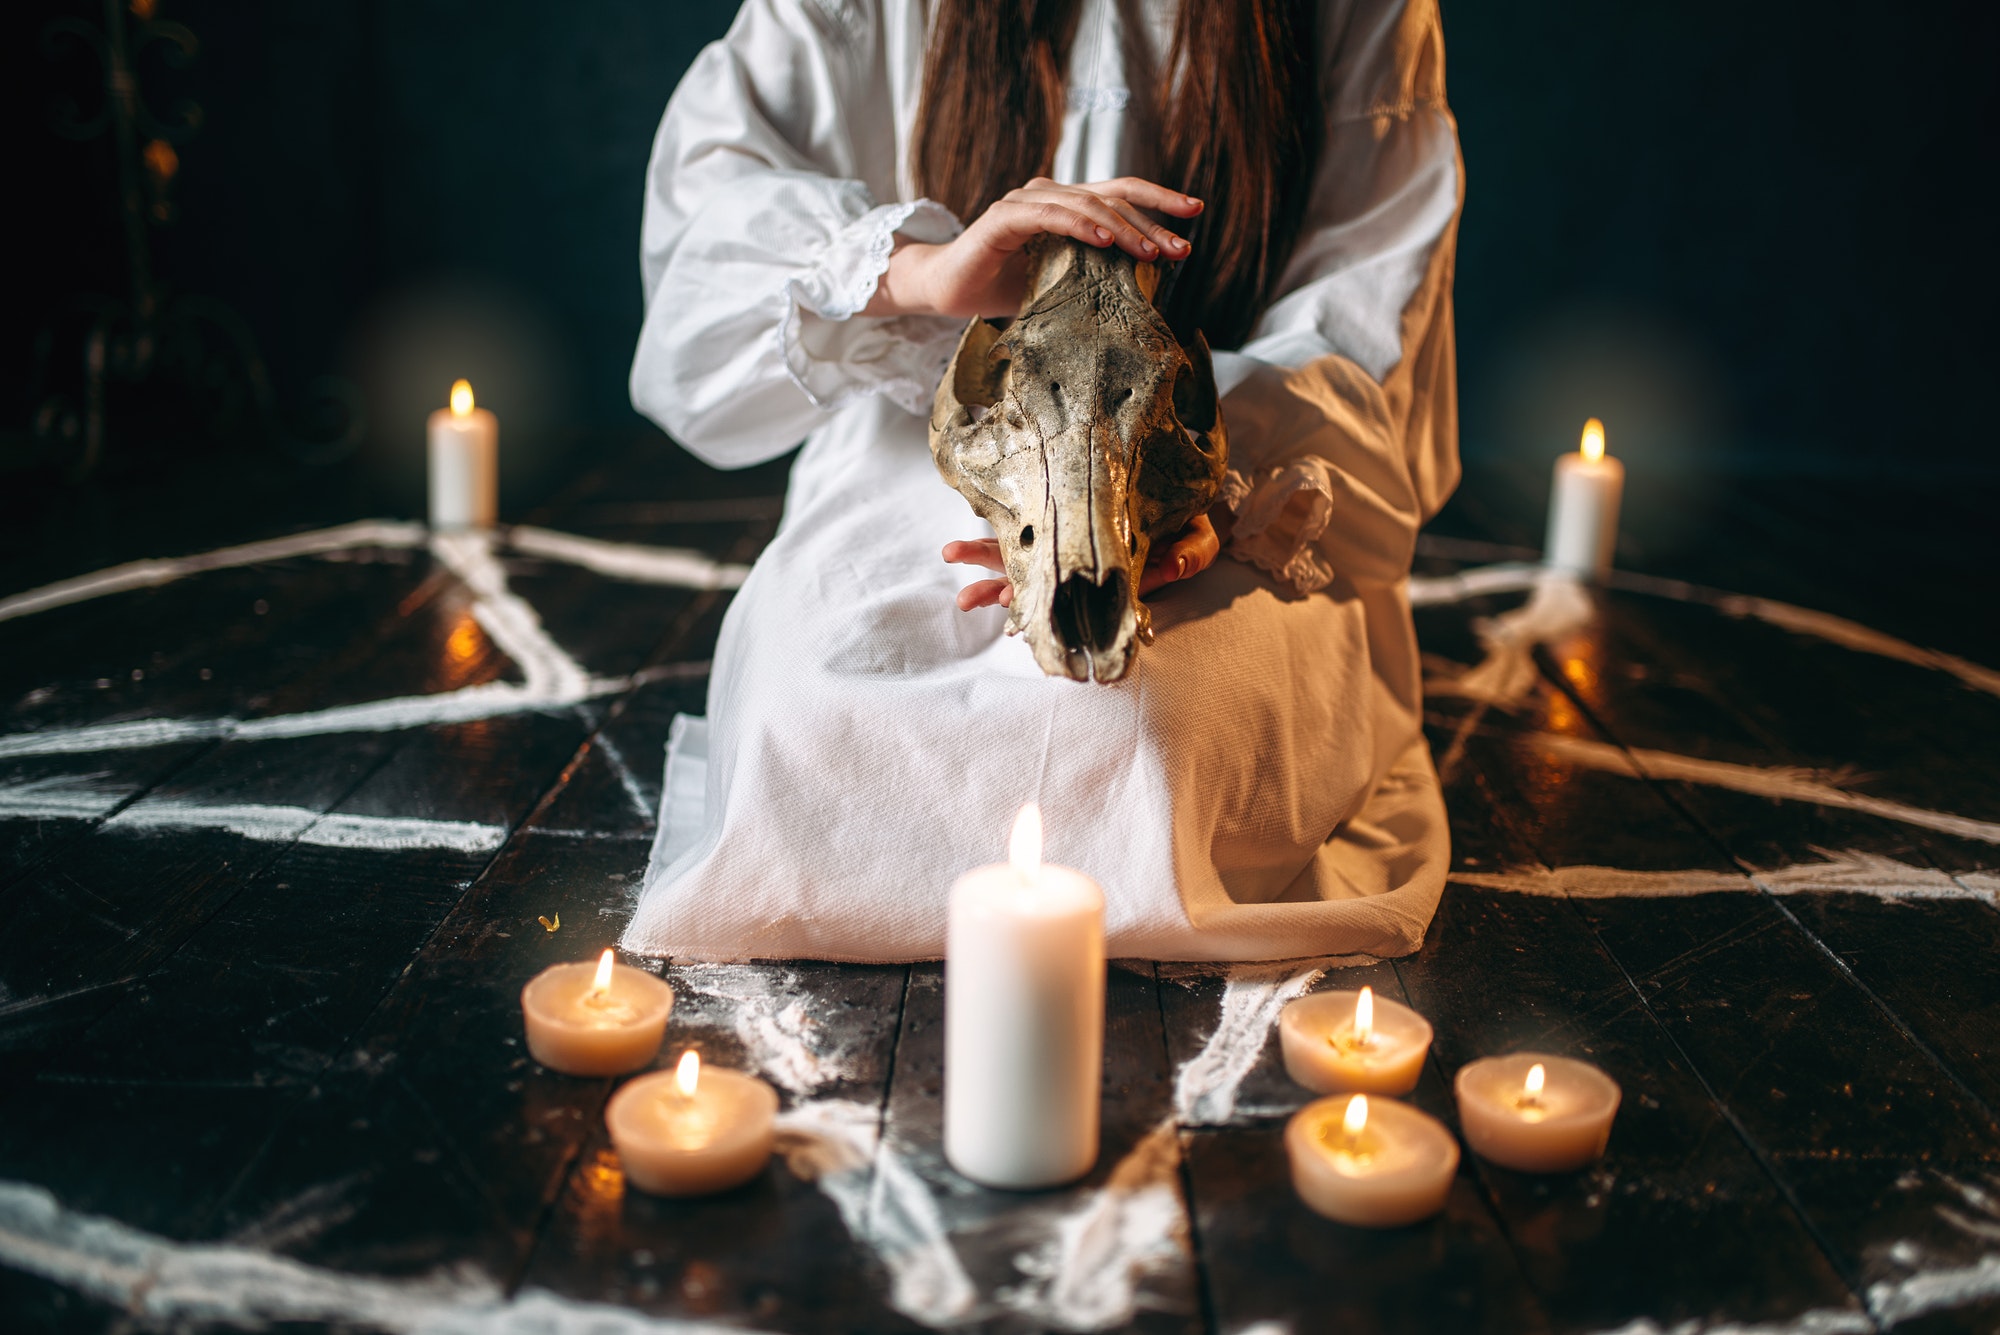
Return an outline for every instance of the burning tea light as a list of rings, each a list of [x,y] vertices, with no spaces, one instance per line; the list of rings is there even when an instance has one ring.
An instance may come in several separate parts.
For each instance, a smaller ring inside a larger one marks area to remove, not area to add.
[[[521,995],[529,1052],[539,1064],[571,1075],[602,1076],[627,1073],[647,1066],[658,1052],[674,998],[671,987],[648,971],[616,964],[614,951],[607,948],[596,962],[561,963],[545,969],[526,984]]]
[[[1438,1121],[1404,1104],[1357,1094],[1319,1099],[1297,1112],[1287,1124],[1285,1139],[1295,1189],[1302,1200],[1317,1213],[1343,1223],[1371,1227],[1391,1227],[1416,1222],[1443,1209],[1460,1158],[1457,1142]]]
[[[476,407],[470,382],[460,379],[452,386],[448,408],[434,411],[428,419],[428,465],[429,521],[433,529],[491,527],[497,520],[497,420],[491,411]]]
[[[738,1071],[704,1067],[695,1051],[687,1050],[674,1070],[653,1072],[630,1081],[616,1092],[606,1107],[605,1121],[628,1183],[644,1191],[663,1196],[702,1196],[736,1187],[761,1174],[771,1155],[778,1098],[771,1086],[762,1080]]]
[[[1555,465],[1544,559],[1547,566],[1587,577],[1602,577],[1612,566],[1624,476],[1622,462],[1606,454],[1603,423],[1593,417],[1585,424],[1578,451],[1560,456]]]
[[[1434,1029],[1420,1014],[1394,1001],[1375,997],[1370,987],[1357,991],[1333,990],[1292,1000],[1281,1013],[1279,1029],[1286,1072],[1299,1084],[1318,1093],[1358,1092],[1382,1094],[1405,1094],[1416,1086]]]
[[[1599,1068],[1586,1062],[1539,1053],[1517,1053],[1475,1061],[1460,1069],[1454,1083],[1462,1130],[1473,1153],[1494,1163],[1528,1172],[1561,1172],[1579,1168],[1603,1155],[1621,1096],[1620,1087]]]
[[[985,1185],[1009,1188],[1043,1187],[1073,1180],[1089,1171],[1097,1158],[1105,992],[1104,901],[1099,885],[1079,872],[1041,863],[1042,830],[1039,809],[1024,806],[1013,828],[1009,864],[977,868],[961,877],[950,892],[945,979],[944,1149],[947,1159],[961,1174]]]

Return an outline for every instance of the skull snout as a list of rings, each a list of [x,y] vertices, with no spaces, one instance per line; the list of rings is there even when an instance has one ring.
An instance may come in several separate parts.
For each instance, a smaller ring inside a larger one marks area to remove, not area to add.
[[[1094,675],[1100,659],[1108,669],[1129,638],[1133,611],[1127,572],[1121,569],[1109,571],[1101,583],[1082,573],[1070,575],[1057,586],[1052,612],[1058,633],[1072,656],[1081,654],[1092,670],[1083,676]]]
[[[1140,541],[1130,515],[1129,451],[1124,442],[1102,425],[1079,423],[1073,429],[1081,439],[1055,446],[1058,456],[1080,461],[1084,467],[1051,470],[1048,516],[1054,530],[1043,559],[1050,563],[1053,591],[1049,606],[1060,664],[1043,664],[1077,680],[1115,681],[1125,674],[1140,621],[1131,573],[1133,556]],[[1021,543],[1031,557],[1035,554],[1029,543]]]

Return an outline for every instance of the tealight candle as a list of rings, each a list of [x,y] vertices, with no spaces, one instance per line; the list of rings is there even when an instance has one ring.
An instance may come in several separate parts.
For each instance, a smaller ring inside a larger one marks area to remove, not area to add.
[[[1343,1223],[1372,1227],[1391,1227],[1416,1222],[1443,1209],[1460,1159],[1457,1142],[1442,1124],[1418,1110],[1390,1100],[1371,1101],[1365,1093],[1319,1099],[1293,1115],[1284,1135],[1296,1192],[1315,1212]]]
[[[1460,1069],[1454,1083],[1461,1127],[1470,1148],[1480,1157],[1504,1166],[1530,1172],[1559,1172],[1577,1169],[1603,1155],[1621,1096],[1620,1087],[1599,1068],[1587,1062],[1539,1053],[1526,1052],[1482,1059]]]
[[[1375,997],[1370,987],[1357,991],[1335,990],[1304,996],[1289,1003],[1281,1013],[1279,1027],[1286,1072],[1299,1084],[1318,1093],[1356,1092],[1399,1095],[1415,1088],[1433,1035],[1433,1028],[1420,1014],[1394,1001]]]
[[[452,386],[449,408],[433,411],[428,420],[428,478],[429,522],[433,528],[491,527],[497,520],[497,419],[491,411],[476,407],[470,383],[461,379]]]
[[[697,1196],[723,1191],[745,1183],[762,1172],[772,1153],[778,1097],[769,1083],[741,1072],[703,1067],[696,1052],[688,1050],[673,1071],[656,1071],[628,1082],[613,1095],[605,1110],[606,1125],[629,1184],[658,1196]]]
[[[616,964],[613,950],[606,949],[598,961],[558,964],[545,969],[523,987],[521,998],[529,1051],[541,1065],[572,1075],[601,1076],[627,1073],[647,1066],[658,1052],[674,997],[669,985],[644,970]]]
[[[1624,475],[1622,462],[1606,454],[1603,424],[1593,417],[1584,425],[1579,451],[1560,456],[1555,465],[1544,557],[1546,566],[1586,577],[1602,577],[1612,566]]]
[[[944,1151],[953,1168],[987,1186],[1023,1189],[1056,1185],[1088,1173],[1098,1155],[1105,994],[1104,901],[1099,885],[1079,872],[1041,863],[1041,821],[1037,807],[1024,807],[1013,829],[1009,865],[982,867],[965,874],[951,889],[945,979]]]

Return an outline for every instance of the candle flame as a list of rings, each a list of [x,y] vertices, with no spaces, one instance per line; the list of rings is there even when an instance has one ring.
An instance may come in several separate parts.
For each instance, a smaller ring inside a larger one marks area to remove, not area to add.
[[[1605,434],[1602,422],[1594,417],[1587,420],[1582,432],[1580,447],[1580,452],[1586,461],[1595,462],[1601,459],[1605,452]]]
[[[683,1053],[676,1068],[675,1081],[676,1088],[683,1098],[692,1098],[697,1090],[700,1074],[700,1059],[696,1050],[690,1049]]]
[[[450,393],[450,410],[455,417],[465,417],[471,414],[475,405],[474,394],[468,380],[460,379],[453,384]]]
[[[600,996],[608,995],[614,966],[614,949],[608,948],[603,951],[597,966],[593,984],[590,990],[592,994]]]
[[[1534,1063],[1526,1074],[1524,1085],[1524,1101],[1532,1103],[1536,1101],[1544,1089],[1546,1073],[1543,1063]]]
[[[1354,1041],[1359,1046],[1367,1046],[1372,1040],[1374,1012],[1374,1002],[1372,987],[1364,986],[1357,995],[1353,1024]]]
[[[1343,1119],[1343,1130],[1350,1139],[1358,1137],[1366,1125],[1369,1111],[1367,1095],[1357,1094],[1350,1098]]]
[[[1009,860],[1012,866],[1025,877],[1033,878],[1040,869],[1043,839],[1043,826],[1041,814],[1037,803],[1027,803],[1018,815],[1011,834],[1009,846]]]

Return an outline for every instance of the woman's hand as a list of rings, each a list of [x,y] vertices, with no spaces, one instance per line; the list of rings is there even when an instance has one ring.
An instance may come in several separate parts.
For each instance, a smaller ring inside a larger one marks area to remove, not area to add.
[[[1047,233],[1072,237],[1096,247],[1120,246],[1141,261],[1182,260],[1191,252],[1187,241],[1142,213],[1144,208],[1187,219],[1202,212],[1202,202],[1145,180],[1129,177],[1078,186],[1061,185],[1039,177],[994,203],[955,240],[939,245],[904,242],[894,253],[863,315],[1013,316],[1018,311],[1026,280],[1025,245],[1036,236]]]
[[[1220,552],[1220,538],[1208,514],[1197,516],[1164,546],[1152,550],[1137,592],[1141,597],[1170,582],[1187,578],[1210,566]],[[949,542],[943,549],[943,558],[947,563],[976,565],[1004,573],[1004,564],[997,538]],[[1011,607],[1014,590],[1009,579],[1003,578],[978,581],[960,590],[956,604],[964,611],[992,605]]]

